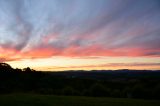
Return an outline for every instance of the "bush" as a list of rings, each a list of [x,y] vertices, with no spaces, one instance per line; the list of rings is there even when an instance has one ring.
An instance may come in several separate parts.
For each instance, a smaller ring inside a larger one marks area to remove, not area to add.
[[[148,97],[149,93],[148,95],[149,91],[148,93],[146,88],[145,87],[145,86],[137,84],[138,85],[135,85],[132,89],[132,94],[133,98],[150,98]]]
[[[156,86],[153,90],[153,97],[156,99],[160,99],[160,84]]]
[[[112,91],[111,94],[112,97],[121,97],[121,93],[119,89],[116,89]]]
[[[62,89],[62,94],[64,95],[68,95],[66,96],[71,95],[80,95],[80,93],[73,88],[69,86],[67,87],[66,87]]]
[[[110,89],[108,89],[101,84],[95,83],[97,84],[92,85],[90,89],[89,90],[90,95],[93,96],[101,96],[99,97],[105,96],[109,96],[110,95],[109,90]]]

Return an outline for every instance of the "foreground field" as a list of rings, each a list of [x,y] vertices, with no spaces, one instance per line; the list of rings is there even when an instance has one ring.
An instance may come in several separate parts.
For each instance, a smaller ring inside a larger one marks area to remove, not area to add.
[[[1,95],[0,98],[0,106],[160,106],[160,101],[152,100],[140,100],[130,99],[112,98],[99,98],[87,97],[83,97],[65,96],[58,96],[44,95],[40,95],[22,94],[12,94],[8,95]]]

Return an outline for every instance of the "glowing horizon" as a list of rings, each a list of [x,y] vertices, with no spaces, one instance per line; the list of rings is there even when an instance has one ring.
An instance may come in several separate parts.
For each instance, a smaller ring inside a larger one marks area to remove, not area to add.
[[[135,57],[100,57],[92,57],[94,56],[88,57],[68,57],[56,56],[58,57],[54,57],[42,59],[32,59],[32,61],[29,59],[28,59],[17,61],[6,62],[10,64],[15,68],[21,68],[28,67],[28,66],[39,71],[56,71],[73,70],[112,70],[123,69],[127,69],[148,70],[146,69],[155,70],[159,70],[160,67],[159,58],[153,58]]]
[[[160,8],[160,4],[159,0],[115,0],[117,1],[109,0],[45,0],[13,0],[15,1],[7,0],[0,0],[0,23],[1,21],[0,30],[0,62],[5,62],[11,64],[12,67],[17,68],[31,67],[37,70],[47,71],[74,70],[81,70],[120,69],[141,69],[160,70],[160,16],[159,12]]]

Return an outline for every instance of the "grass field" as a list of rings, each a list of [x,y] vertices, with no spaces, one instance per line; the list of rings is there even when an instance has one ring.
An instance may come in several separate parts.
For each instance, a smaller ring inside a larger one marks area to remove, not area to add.
[[[87,97],[83,97],[65,96],[58,96],[46,95],[42,95],[24,94],[10,94],[8,95],[0,95],[0,106],[160,106],[160,101],[156,100],[140,100],[130,99],[112,98],[107,98]]]

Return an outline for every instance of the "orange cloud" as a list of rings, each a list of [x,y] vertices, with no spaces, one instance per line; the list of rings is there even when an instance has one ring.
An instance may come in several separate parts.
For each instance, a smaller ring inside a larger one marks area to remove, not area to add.
[[[45,58],[53,56],[58,54],[59,52],[59,50],[54,48],[35,48],[37,49],[33,49],[29,51],[23,53],[22,55],[27,58]]]
[[[13,48],[0,48],[0,55],[1,61],[8,61],[20,59],[31,58],[46,58],[54,56],[58,56],[75,57],[79,57],[96,56],[114,56],[112,57],[121,56],[136,57],[140,57],[144,56],[149,57],[155,57],[155,56],[159,57],[160,55],[160,50],[149,50],[141,48],[126,48],[106,49],[102,47],[103,46],[96,44],[98,45],[93,45],[85,47],[74,45],[67,47],[63,49],[51,47],[41,47],[35,48],[25,52],[19,51]]]
[[[106,49],[104,48],[100,45],[92,45],[87,47],[73,46],[69,47],[63,50],[63,53],[60,55],[72,57],[77,56],[116,56],[114,57],[119,56],[123,56],[136,57],[141,56],[139,57],[144,56],[152,57],[156,56],[160,56],[160,54],[156,54],[156,53],[160,53],[160,50],[146,50],[142,48],[126,48]]]
[[[0,60],[1,62],[6,61],[12,61],[20,58],[20,51],[17,50],[13,48],[5,48],[5,49],[0,47]]]

